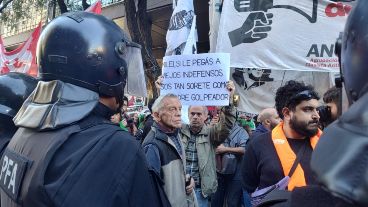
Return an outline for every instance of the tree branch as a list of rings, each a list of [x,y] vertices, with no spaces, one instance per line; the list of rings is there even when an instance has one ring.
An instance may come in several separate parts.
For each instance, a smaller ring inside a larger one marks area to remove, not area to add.
[[[66,4],[65,4],[64,0],[57,0],[58,5],[60,9],[60,13],[62,14],[68,12]]]
[[[85,10],[91,5],[87,3],[87,0],[82,0],[82,5],[84,10]]]
[[[145,74],[147,78],[148,87],[152,92],[155,99],[158,95],[154,83],[160,74],[161,71],[156,59],[153,55],[152,48],[152,40],[151,31],[152,23],[149,19],[147,12],[147,0],[125,0],[125,6],[127,22],[128,28],[133,41],[140,44],[142,47],[142,56],[144,65],[146,69]],[[135,1],[138,1],[138,11],[136,10]]]

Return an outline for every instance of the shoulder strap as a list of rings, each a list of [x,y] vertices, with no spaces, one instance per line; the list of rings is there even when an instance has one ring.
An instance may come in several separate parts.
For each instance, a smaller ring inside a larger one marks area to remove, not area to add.
[[[291,169],[290,170],[288,174],[289,177],[291,177],[295,171],[299,163],[300,163],[301,157],[303,157],[303,155],[305,151],[307,143],[306,141],[305,143],[298,152],[296,156],[296,158],[293,164]]]

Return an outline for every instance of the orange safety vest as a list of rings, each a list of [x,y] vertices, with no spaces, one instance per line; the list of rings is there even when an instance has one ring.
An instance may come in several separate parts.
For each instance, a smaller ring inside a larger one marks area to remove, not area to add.
[[[296,158],[296,155],[291,148],[284,133],[283,128],[283,122],[280,122],[272,131],[272,140],[283,169],[284,175],[287,176]],[[299,187],[306,186],[306,183],[304,175],[304,172],[299,162],[293,174],[290,179],[288,186],[288,190],[290,191],[294,189],[294,187]],[[313,149],[314,149],[323,131],[319,130],[318,129],[318,133],[314,136],[310,138],[310,142]]]

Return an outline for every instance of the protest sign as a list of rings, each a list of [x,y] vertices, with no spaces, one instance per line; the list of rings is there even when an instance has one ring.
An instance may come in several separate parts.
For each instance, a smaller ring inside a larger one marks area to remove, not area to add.
[[[340,32],[344,31],[344,26],[349,13],[355,4],[355,0],[343,1],[339,2],[328,0],[300,0],[296,1],[282,0],[267,0],[263,1],[255,0],[228,0],[223,2],[221,17],[217,39],[216,52],[225,52],[231,54],[231,67],[240,68],[255,68],[260,69],[283,70],[315,71],[326,72],[339,72],[339,65],[337,57],[334,53],[334,48],[336,40]],[[215,44],[211,42],[211,47]]]
[[[264,109],[275,106],[275,97],[277,89],[285,84],[287,81],[292,80],[302,82],[307,85],[312,85],[321,97],[332,85],[333,87],[334,73],[318,72],[292,71],[263,69],[233,68],[231,70],[231,80],[233,80],[236,87],[236,93],[240,95],[240,102],[237,111],[246,112],[247,115],[252,114],[257,114]]]
[[[163,81],[161,89],[161,94],[173,93],[177,95],[181,101],[182,105],[213,105],[220,106],[229,104],[229,94],[226,88],[226,83],[229,79],[230,75],[230,55],[225,53],[206,53],[204,54],[182,55],[164,57],[163,62],[163,73],[162,71]]]

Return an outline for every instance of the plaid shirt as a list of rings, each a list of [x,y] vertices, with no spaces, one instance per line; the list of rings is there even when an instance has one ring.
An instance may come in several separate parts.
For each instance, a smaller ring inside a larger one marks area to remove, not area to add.
[[[200,176],[199,171],[198,156],[196,146],[196,140],[197,136],[192,134],[188,142],[186,149],[185,148],[186,154],[186,174],[190,174],[193,178],[195,182],[196,186],[200,186]]]
[[[178,133],[176,132],[174,133],[167,133],[167,134],[169,137],[174,143],[177,150],[181,157],[183,157],[182,146],[181,142],[178,137]]]

